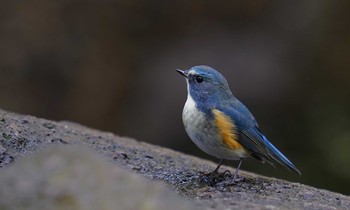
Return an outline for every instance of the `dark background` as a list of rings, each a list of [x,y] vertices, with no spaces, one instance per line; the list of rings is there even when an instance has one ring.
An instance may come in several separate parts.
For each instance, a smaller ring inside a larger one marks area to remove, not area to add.
[[[1,1],[0,17],[0,107],[7,110],[55,120],[66,120],[75,121],[88,126],[179,150],[187,153],[210,158],[193,145],[183,129],[181,115],[187,92],[184,78],[175,72],[176,68],[184,69],[201,64],[209,65],[221,71],[226,77],[235,95],[248,106],[257,119],[263,132],[303,172],[301,177],[282,168],[278,169],[249,160],[243,163],[243,169],[307,184],[343,193],[350,195],[350,1],[313,1],[233,1],[229,3],[193,0],[165,1],[116,0],[96,1],[64,0],[60,1],[46,0],[11,1]],[[225,162],[235,167],[237,162]]]

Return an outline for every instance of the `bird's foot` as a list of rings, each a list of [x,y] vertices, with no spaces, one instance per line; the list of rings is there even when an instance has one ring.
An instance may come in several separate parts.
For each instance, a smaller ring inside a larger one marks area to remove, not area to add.
[[[215,171],[209,173],[199,172],[201,175],[201,181],[207,183],[211,186],[215,185],[216,184],[225,180],[226,178],[231,177],[231,172],[228,170],[223,171],[225,172],[219,173],[219,172],[215,170]]]

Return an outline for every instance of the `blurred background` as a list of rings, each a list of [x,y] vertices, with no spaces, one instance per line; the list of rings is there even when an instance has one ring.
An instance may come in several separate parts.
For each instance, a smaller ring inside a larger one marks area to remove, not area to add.
[[[209,65],[221,71],[226,77],[234,94],[247,105],[258,121],[263,132],[303,172],[301,177],[281,168],[277,169],[251,160],[244,161],[241,168],[261,174],[290,180],[350,195],[350,1],[282,1],[246,0],[226,2],[190,0],[168,1],[112,0],[105,1],[71,0],[30,0],[25,1],[1,1],[0,14],[0,108],[7,110],[54,120],[65,120],[74,121],[91,127],[167,147],[190,154],[211,159],[194,145],[184,131],[181,116],[187,93],[185,79],[176,72],[176,68],[185,69],[201,64]],[[237,162],[225,162],[235,167]]]

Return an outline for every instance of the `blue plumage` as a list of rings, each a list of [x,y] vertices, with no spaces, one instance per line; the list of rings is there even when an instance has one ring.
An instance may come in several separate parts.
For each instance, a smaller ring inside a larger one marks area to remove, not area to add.
[[[197,146],[207,153],[221,159],[238,159],[242,161],[244,157],[251,157],[263,162],[267,162],[273,165],[273,160],[300,175],[300,171],[262,134],[255,119],[246,106],[237,99],[232,93],[224,76],[214,69],[207,66],[195,66],[188,70],[179,70],[177,71],[186,77],[188,88],[188,96],[183,113],[183,117],[185,128],[190,137]],[[242,146],[237,148],[237,143]],[[221,162],[216,170],[220,167]],[[217,110],[214,114],[213,110]],[[237,169],[235,175],[239,171]]]

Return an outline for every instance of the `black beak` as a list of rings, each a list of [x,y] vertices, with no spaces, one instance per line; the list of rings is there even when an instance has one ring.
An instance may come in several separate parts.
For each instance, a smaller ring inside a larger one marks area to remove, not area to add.
[[[176,69],[176,71],[185,77],[188,78],[188,71],[184,70]]]

